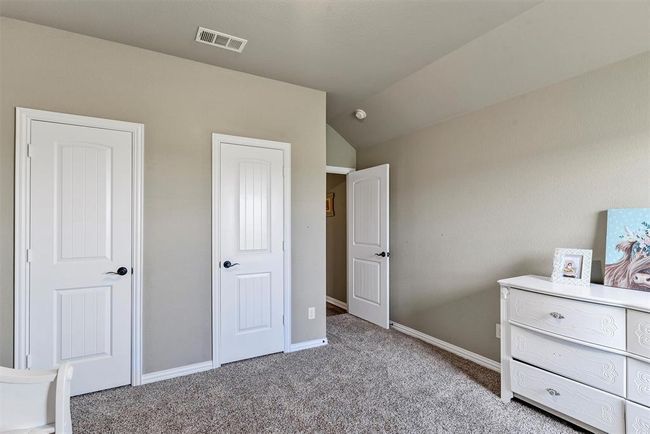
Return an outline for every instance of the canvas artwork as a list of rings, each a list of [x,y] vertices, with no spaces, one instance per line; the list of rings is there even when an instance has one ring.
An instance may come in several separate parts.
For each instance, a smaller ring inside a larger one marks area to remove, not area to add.
[[[608,209],[607,218],[606,254],[604,281],[605,285],[616,287],[650,291],[650,208],[633,208],[629,209]]]

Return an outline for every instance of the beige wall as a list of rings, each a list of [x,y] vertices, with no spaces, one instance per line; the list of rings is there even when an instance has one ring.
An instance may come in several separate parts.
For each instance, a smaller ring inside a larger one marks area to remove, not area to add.
[[[324,337],[325,251],[325,217],[323,211],[326,155],[325,93],[110,42],[3,18],[0,25],[0,365],[12,365],[12,321],[14,108],[18,106],[145,123],[144,294],[144,373],[210,360],[211,140],[211,132],[249,136],[292,143],[293,341],[297,342]],[[307,308],[316,307],[316,320],[307,321]]]
[[[327,263],[326,270],[326,293],[327,295],[343,302],[347,302],[347,246],[346,223],[347,216],[346,211],[346,176],[338,174],[331,174],[327,173],[327,193],[334,192],[334,204],[335,216],[326,218],[326,259]]]
[[[335,130],[331,126],[327,125],[326,134],[327,149],[326,156],[327,165],[341,167],[356,168],[356,149],[353,147]]]
[[[604,259],[605,209],[617,207],[650,207],[650,52],[602,69],[437,125],[404,137],[358,152],[359,168],[385,163],[391,164],[391,319],[448,342],[497,360],[500,352],[494,330],[499,316],[496,279],[530,273],[550,275],[553,251],[557,247],[593,248],[595,260]]]

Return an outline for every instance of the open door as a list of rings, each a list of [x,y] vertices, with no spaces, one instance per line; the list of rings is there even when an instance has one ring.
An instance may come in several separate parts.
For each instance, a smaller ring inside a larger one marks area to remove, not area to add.
[[[352,172],[347,175],[347,205],[348,295],[347,300],[349,313],[385,328],[389,328],[389,168],[389,164]]]

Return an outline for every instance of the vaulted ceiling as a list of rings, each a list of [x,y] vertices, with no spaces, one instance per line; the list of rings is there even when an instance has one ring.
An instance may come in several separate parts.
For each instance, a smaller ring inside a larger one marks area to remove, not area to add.
[[[286,1],[254,0],[177,1],[0,0],[0,15],[101,38],[326,91],[328,122],[356,147],[369,146],[463,113],[480,108],[599,67],[650,49],[650,3],[646,1],[585,2],[491,1],[375,0]],[[242,55],[194,42],[198,25],[244,38],[249,41]],[[368,111],[368,118],[360,123],[351,113],[358,106]]]

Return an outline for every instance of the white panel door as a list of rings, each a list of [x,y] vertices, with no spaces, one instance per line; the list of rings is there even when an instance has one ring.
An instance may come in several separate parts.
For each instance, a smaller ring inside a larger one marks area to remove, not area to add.
[[[220,340],[219,363],[225,363],[282,351],[284,347],[283,306],[284,269],[283,237],[284,231],[283,152],[280,150],[233,144],[221,143],[220,184],[220,296]]]
[[[29,347],[32,368],[53,368],[63,362],[72,362],[74,369],[71,391],[73,395],[129,384],[131,380],[131,272],[132,257],[131,206],[132,138],[130,132],[38,121],[31,122],[30,160],[31,164],[31,244],[29,308]]]
[[[347,239],[348,259],[348,312],[354,315],[385,328],[389,327],[389,193],[389,164],[352,172],[347,175],[347,208],[348,216],[347,225],[348,235]]]

